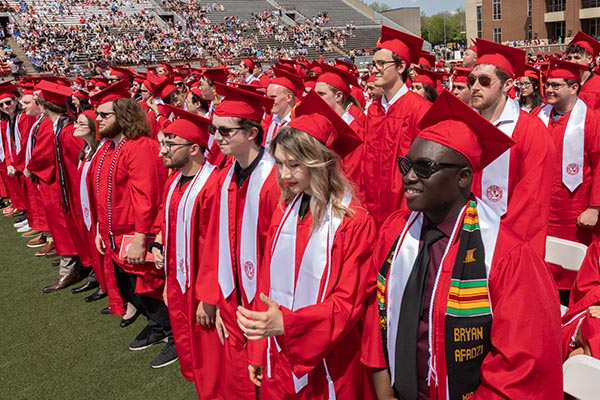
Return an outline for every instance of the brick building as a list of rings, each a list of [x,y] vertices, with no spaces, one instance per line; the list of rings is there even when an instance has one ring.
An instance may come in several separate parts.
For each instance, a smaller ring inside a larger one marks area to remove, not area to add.
[[[547,40],[552,43],[562,41],[575,35],[580,30],[595,37],[600,37],[600,0],[465,0],[466,25],[467,37],[474,38],[478,37],[499,42],[533,40]]]

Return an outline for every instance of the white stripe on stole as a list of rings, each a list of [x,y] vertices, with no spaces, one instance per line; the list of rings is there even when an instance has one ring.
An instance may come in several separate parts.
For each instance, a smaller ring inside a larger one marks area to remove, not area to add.
[[[249,177],[248,188],[243,211],[240,244],[240,260],[238,266],[241,270],[242,286],[248,302],[252,301],[256,292],[256,276],[258,271],[257,236],[257,229],[261,190],[274,166],[274,159],[265,151],[260,161]],[[231,248],[229,233],[228,189],[231,182],[236,162],[231,166],[221,190],[219,222],[219,243],[218,280],[224,297],[228,298],[235,288],[233,273],[233,266],[231,258],[231,252],[236,250]]]
[[[395,379],[395,352],[402,297],[419,250],[419,244],[424,217],[422,213],[412,212],[400,236],[391,266],[387,284],[387,347],[392,385]],[[484,203],[481,199],[477,199],[477,209],[482,240],[485,250],[485,260],[486,270],[488,277],[491,267],[500,225],[500,217],[495,210]],[[455,225],[451,236],[440,263],[433,290],[436,293],[443,264],[446,256],[457,235],[461,232],[466,205],[461,211]],[[428,377],[437,380],[435,360],[431,355],[432,343],[432,330],[429,329],[429,349],[430,353]],[[429,325],[432,326],[435,296],[432,295],[430,304]]]
[[[87,183],[87,177],[92,160],[94,159],[98,152],[96,152],[88,159],[86,154],[86,158],[83,162],[83,165],[80,180],[80,200],[82,212],[83,217],[85,225],[88,231],[91,231],[92,224],[91,215],[90,203],[88,190]]]
[[[29,164],[31,157],[33,149],[33,135],[36,129],[41,123],[41,122],[44,117],[42,113],[36,121],[35,121],[30,130],[30,134],[29,134],[26,147],[25,164],[26,169]],[[0,161],[3,161],[4,153],[2,146],[2,142],[0,139],[0,150],[2,150],[0,154]]]
[[[509,184],[510,162],[510,157],[511,149],[509,149],[487,166],[484,169],[482,175],[482,199],[502,217],[507,211],[507,206],[509,194],[508,186]],[[512,99],[508,98],[503,112],[499,119],[497,127],[508,136],[512,138],[520,113],[520,108],[518,103]],[[506,123],[501,123],[504,121],[511,121]]]
[[[562,164],[561,168],[562,172],[562,181],[568,189],[572,192],[583,182],[583,176],[584,154],[585,148],[584,144],[585,138],[585,124],[587,112],[587,107],[583,101],[578,98],[576,103],[572,110],[567,123],[563,140]],[[541,121],[548,127],[551,113],[553,108],[552,105],[545,105],[538,115]]]
[[[327,211],[320,226],[312,232],[302,258],[296,282],[295,277],[297,226],[302,194],[298,194],[288,206],[277,230],[271,251],[270,276],[271,285],[270,297],[279,304],[293,311],[322,302],[325,298],[331,271],[331,261],[333,241],[336,233],[344,218],[335,215],[330,202],[327,207]],[[308,384],[308,374],[297,378],[292,371],[296,394]],[[335,389],[325,361],[323,359],[327,380],[330,399],[335,399]],[[347,208],[352,198],[351,194],[346,194],[342,202]],[[320,298],[318,296],[322,280],[325,288]],[[271,376],[269,359],[267,375]],[[268,359],[270,354],[271,340],[269,341]],[[282,350],[274,338],[278,351]]]
[[[171,185],[165,203],[165,224],[166,228],[164,234],[165,254],[165,274],[168,267],[176,267],[176,278],[183,294],[190,286],[190,265],[192,245],[191,238],[192,215],[196,204],[196,199],[215,169],[215,167],[206,161],[202,168],[195,176],[184,192],[178,204],[177,215],[175,223],[176,228],[175,249],[176,261],[174,266],[168,266],[168,258],[172,250],[168,244],[168,227],[170,226],[169,215],[170,205],[173,193],[181,180],[182,174],[177,177]]]

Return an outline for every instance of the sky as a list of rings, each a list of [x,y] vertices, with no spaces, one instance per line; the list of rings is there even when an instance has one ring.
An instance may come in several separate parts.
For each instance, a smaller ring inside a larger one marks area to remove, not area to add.
[[[444,11],[453,11],[460,7],[464,8],[464,0],[379,0],[379,3],[384,3],[391,7],[389,8],[412,7],[420,7],[422,12],[428,15],[432,15]],[[371,1],[367,1],[368,4]]]

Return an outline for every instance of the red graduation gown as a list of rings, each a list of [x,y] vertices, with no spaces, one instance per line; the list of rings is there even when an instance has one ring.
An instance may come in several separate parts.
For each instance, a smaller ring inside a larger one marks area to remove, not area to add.
[[[528,243],[522,241],[501,224],[488,281],[488,287],[493,315],[491,335],[491,348],[481,365],[481,382],[472,399],[495,399],[499,398],[516,399],[562,399],[562,365],[558,322],[560,318],[558,297],[543,260]],[[442,264],[438,284],[433,294],[434,298],[432,336],[432,365],[437,366],[436,374],[432,371],[430,394],[431,399],[446,399],[445,317],[452,273],[460,242],[456,241],[450,248]],[[372,292],[371,301],[368,308],[363,337],[363,348],[361,360],[368,366],[374,368],[386,368],[376,295]],[[371,261],[371,273],[376,275],[391,250],[393,244],[403,231],[410,213],[406,211],[398,211],[390,216],[381,228]]]
[[[167,250],[166,270],[166,287],[168,302],[168,310],[182,374],[186,379],[195,382],[198,393],[199,399],[216,399],[220,378],[218,372],[220,368],[221,356],[220,352],[221,347],[215,328],[204,328],[196,322],[196,310],[199,303],[196,298],[195,285],[199,261],[204,250],[207,230],[218,183],[218,172],[215,170],[197,196],[192,217],[191,233],[192,245],[190,264],[192,268],[189,272],[190,280],[190,286],[184,294],[177,279],[175,245],[176,247],[177,213],[180,202],[191,181],[186,182],[182,187],[179,183],[171,195],[169,210],[169,227],[166,226],[166,219],[162,213],[161,232],[168,232],[168,242],[164,248],[173,250]],[[163,198],[163,206],[165,206],[171,184],[181,173],[173,173],[168,177]]]
[[[555,154],[554,145],[548,135],[546,128],[538,118],[521,110],[512,137],[516,143],[510,150],[508,185],[507,211],[502,220],[505,226],[509,227],[521,238],[525,241],[529,241],[540,256],[544,257],[550,207],[550,197],[553,177]],[[473,193],[478,197],[492,199],[491,194],[482,193],[482,174],[478,173],[473,181]]]
[[[591,77],[583,84],[580,91],[578,95],[586,104],[590,108],[595,110],[600,109],[600,76],[595,73],[592,73]]]
[[[591,355],[596,358],[600,358],[600,319],[594,318],[586,311],[589,306],[600,304],[600,242],[596,241],[590,245],[585,258],[578,273],[571,291],[568,311],[562,317],[563,356],[565,360],[573,349],[570,347],[571,339],[575,334],[580,323],[584,340],[589,344]]]
[[[98,149],[98,153],[89,169],[95,173],[91,177],[98,186],[96,192],[97,215],[96,219],[99,223],[99,232],[106,246],[105,261],[105,275],[111,309],[115,314],[124,314],[122,299],[116,283],[113,261],[126,272],[137,276],[136,293],[161,299],[164,281],[164,273],[156,269],[152,262],[136,265],[128,263],[118,257],[123,235],[131,235],[135,233],[154,234],[158,226],[158,212],[161,204],[163,187],[168,173],[159,155],[158,141],[146,136],[140,136],[126,141],[116,158],[112,179],[112,227],[116,248],[111,250],[109,237],[108,214],[108,181],[110,166],[115,154],[115,149],[109,150],[105,157],[102,168],[97,170],[105,149],[112,140],[108,140]]]
[[[4,119],[0,122],[0,129],[3,139],[5,154],[5,161],[6,167],[13,166],[17,171],[17,175],[11,177],[7,175],[6,183],[9,189],[13,206],[19,209],[26,209],[30,208],[30,203],[28,199],[27,186],[25,180],[27,179],[22,175],[25,165],[25,156],[28,136],[32,125],[35,121],[35,117],[28,116],[24,113],[17,114],[15,119],[18,129],[13,130],[15,135],[19,135],[20,147],[20,152],[16,149],[17,138],[7,137],[8,121]]]
[[[343,159],[343,165],[346,176],[354,183],[357,188],[359,187],[362,177],[362,159],[364,150],[363,148],[363,144],[361,144]],[[354,105],[351,105],[347,112],[351,115],[353,119],[349,125],[364,142],[367,118],[363,111]],[[361,201],[364,196],[361,195]]]
[[[199,300],[211,304],[218,305],[223,322],[229,333],[229,338],[225,340],[223,354],[219,392],[223,399],[255,399],[255,385],[249,380],[248,369],[247,341],[237,323],[236,311],[239,304],[237,294],[239,290],[242,305],[248,306],[246,295],[242,287],[237,288],[225,299],[218,283],[218,276],[220,209],[220,202],[221,190],[227,176],[228,168],[220,172],[218,189],[207,234],[207,242],[203,253],[196,283],[196,294]],[[236,174],[234,172],[228,190],[228,205],[229,219],[228,224],[231,248],[231,258],[237,282],[242,282],[242,268],[237,264],[239,260],[242,217],[250,178],[246,179],[239,189],[236,183]],[[280,192],[276,179],[276,172],[274,167],[271,173],[265,182],[260,193],[259,214],[257,230],[257,249],[259,257],[257,265],[261,265],[261,258],[264,251],[270,222],[279,200]],[[257,290],[256,296],[260,295]]]
[[[373,216],[378,226],[394,211],[400,208],[403,198],[402,176],[397,165],[397,158],[406,155],[418,132],[417,124],[432,104],[415,93],[408,91],[395,102],[386,112],[379,99],[370,106],[367,118],[362,167],[362,181],[360,185],[360,191],[364,198],[364,206]]]
[[[369,373],[360,362],[361,339],[357,323],[364,311],[368,293],[375,285],[375,280],[364,269],[371,252],[371,245],[376,237],[376,227],[372,218],[355,200],[349,206],[354,212],[353,216],[345,216],[333,239],[331,273],[327,287],[323,277],[319,291],[319,299],[325,292],[325,297],[322,302],[293,311],[281,306],[285,334],[275,337],[283,351],[278,352],[273,338],[270,351],[272,377],[268,378],[266,372],[261,387],[261,399],[329,399],[328,386],[323,360],[325,360],[335,388],[336,399],[372,399]],[[310,212],[298,222],[296,236],[295,270],[297,281],[299,268],[311,234],[312,218]],[[259,280],[259,291],[268,295],[270,288],[270,265],[272,253],[268,251],[264,259]],[[251,343],[250,364],[265,365],[266,341]],[[267,249],[271,248],[278,227],[283,217],[283,210],[279,207],[272,218]],[[308,384],[296,395],[291,371],[297,376],[308,374]],[[266,306],[258,299],[254,300],[255,309],[265,310]]]

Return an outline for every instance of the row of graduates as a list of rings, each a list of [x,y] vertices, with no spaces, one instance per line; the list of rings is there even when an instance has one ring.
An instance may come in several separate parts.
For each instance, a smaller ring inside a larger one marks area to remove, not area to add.
[[[490,398],[499,393],[509,397],[526,397],[536,392],[549,399],[561,395],[558,303],[542,259],[552,182],[551,145],[542,124],[533,117],[519,112],[507,98],[508,78],[500,85],[496,65],[512,79],[525,59],[492,42],[478,41],[479,66],[473,70],[473,103],[502,99],[501,119],[482,106],[480,116],[444,92],[435,107],[406,88],[407,67],[420,51],[422,40],[385,27],[372,67],[375,84],[383,89],[383,97],[369,107],[362,130],[349,126],[344,114],[334,110],[317,86],[297,105],[299,81],[286,72],[270,81],[266,96],[212,82],[221,99],[211,105],[212,122],[165,104],[150,120],[147,112],[130,98],[128,81],[119,82],[93,96],[102,146],[78,168],[67,170],[62,155],[80,154],[81,142],[68,151],[70,125],[52,117],[51,129],[33,129],[32,154],[25,169],[54,190],[54,198],[42,197],[44,206],[53,198],[64,218],[84,227],[82,250],[59,255],[84,254],[92,240],[98,251],[90,255],[114,313],[122,314],[124,301],[131,301],[148,316],[153,331],[145,339],[169,337],[171,324],[184,376],[196,382],[200,398],[235,398],[256,396],[247,370],[266,398],[368,398],[372,395],[369,375],[360,360],[362,339],[365,350],[362,360],[367,366],[382,369],[375,381],[377,391],[393,388],[405,398],[428,396],[445,399],[447,391]],[[475,280],[486,282],[473,300],[459,282],[471,280],[451,257],[436,260],[433,249],[430,277],[420,279],[421,310],[404,311],[403,292],[415,267],[423,225],[442,225],[453,217],[445,244],[454,259],[463,236],[452,227],[462,225],[472,180],[475,194],[485,193],[467,212],[490,217],[481,229],[486,263],[477,269]],[[434,285],[457,279],[456,304],[469,310],[468,301],[481,301],[494,310],[493,324],[489,312],[466,315],[485,319],[483,335],[468,335],[453,364],[443,351],[450,348],[450,332],[479,331],[471,319],[463,328],[442,320],[453,313],[446,312],[449,285]],[[37,85],[39,103],[52,114],[53,105],[64,105],[70,89],[44,80]],[[431,135],[422,137],[454,150],[467,159],[434,152],[416,139],[427,126]],[[337,159],[359,160],[355,195],[343,175],[351,175],[346,161],[342,175]],[[151,136],[150,122],[172,115],[180,118],[162,125],[160,144]],[[577,78],[569,64],[555,62],[553,79]],[[216,149],[231,158],[218,173],[210,162]],[[146,261],[148,235],[158,233],[152,251],[158,268]],[[160,317],[164,306],[156,305],[163,297],[165,268],[169,322]],[[379,308],[374,297],[376,274],[388,258],[390,264],[379,280]],[[196,169],[178,163],[177,154],[196,158]],[[532,322],[545,340],[523,333],[522,328]],[[332,87],[345,79],[334,71],[323,79]],[[467,385],[463,379],[466,366],[481,373]],[[477,175],[455,182],[453,176],[466,168]],[[488,237],[489,226],[503,225],[498,240]],[[456,183],[461,190],[451,200],[442,195]],[[445,122],[437,117],[461,121],[443,129],[431,128]],[[484,119],[503,122],[498,127],[513,140],[507,139]],[[266,110],[273,114],[266,130],[261,123]],[[167,176],[159,151],[166,165],[182,171]],[[487,182],[484,169],[500,161]],[[476,134],[490,133],[496,149]],[[438,201],[427,205],[436,182]],[[395,358],[397,342],[401,341],[405,354]],[[51,145],[38,147],[41,138],[48,136]],[[400,273],[399,286],[392,285],[395,270]],[[130,247],[124,249],[124,236],[132,236]],[[401,253],[409,231],[411,245]],[[401,376],[412,377],[407,390]],[[442,132],[456,134],[450,138],[433,135]],[[410,215],[405,206],[425,213]],[[447,209],[459,198],[459,210]],[[35,158],[42,149],[49,158]],[[579,229],[570,219],[568,229]],[[224,346],[217,345],[220,332]],[[449,163],[463,168],[446,168]]]

